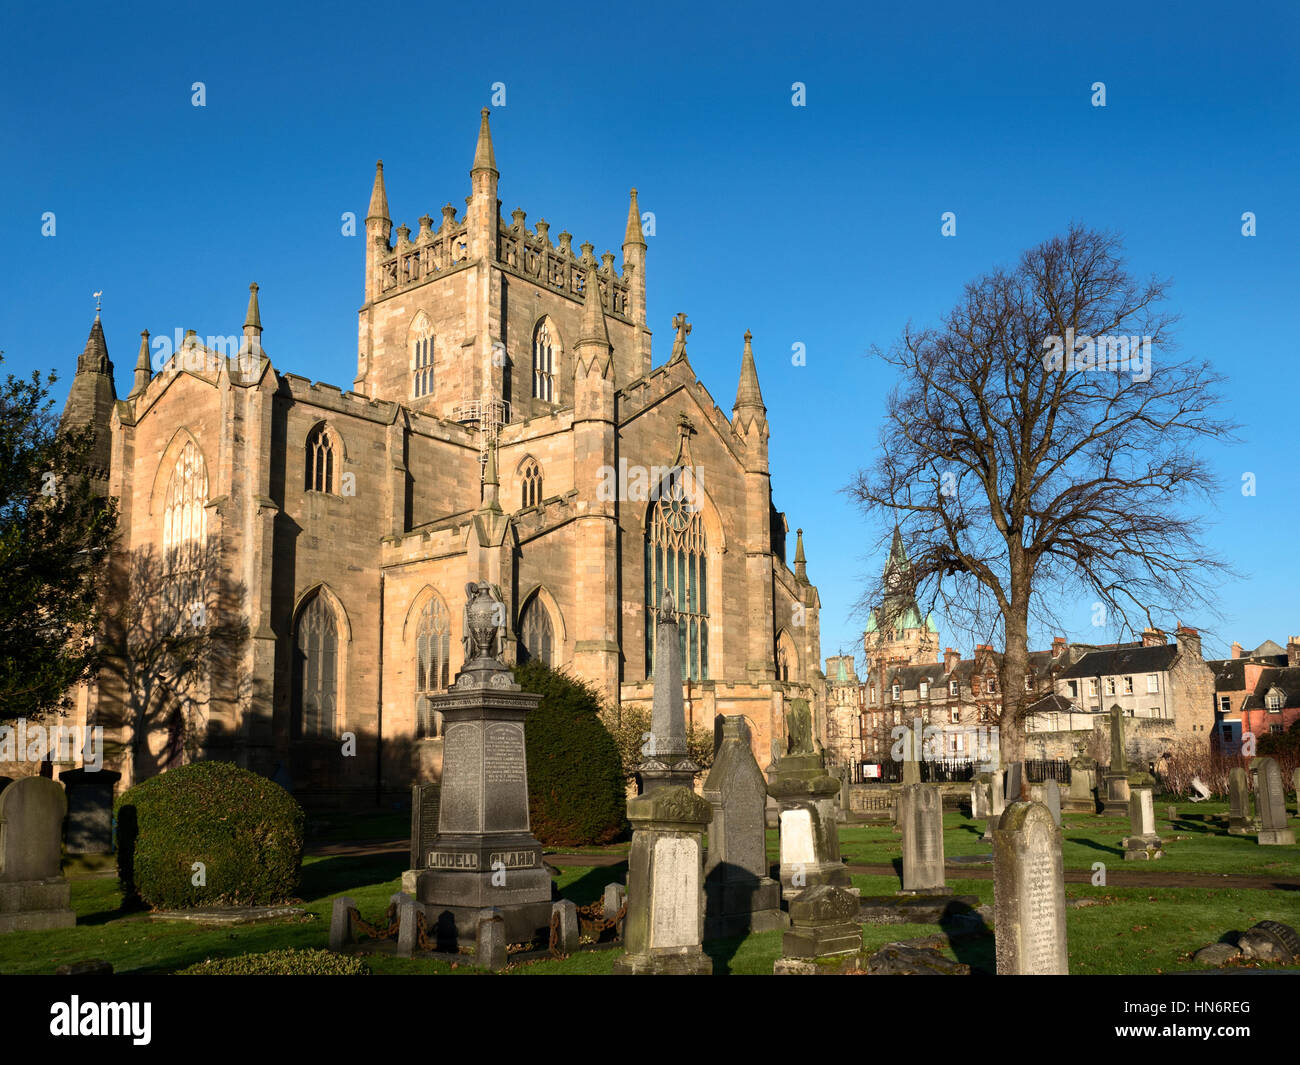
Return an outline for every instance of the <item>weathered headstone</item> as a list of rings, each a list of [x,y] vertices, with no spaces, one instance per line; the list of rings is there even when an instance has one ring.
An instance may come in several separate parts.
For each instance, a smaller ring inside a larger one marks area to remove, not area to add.
[[[633,827],[633,838],[628,860],[628,898],[624,937],[626,952],[614,962],[613,972],[627,975],[658,974],[706,975],[712,973],[712,960],[702,950],[705,914],[703,866],[703,835],[712,817],[712,805],[685,786],[660,786],[628,801],[628,817]]]
[[[988,819],[985,831],[981,839],[986,842],[991,841],[1005,807],[1005,795],[1004,788],[1005,770],[998,769],[990,772],[990,805]]]
[[[540,695],[522,692],[499,657],[500,596],[490,584],[467,584],[468,603],[465,612],[465,663],[450,690],[430,700],[444,720],[444,754],[437,839],[416,879],[415,890],[441,950],[455,950],[474,939],[482,910],[494,908],[502,918],[509,943],[548,942],[552,891],[551,878],[542,861],[542,847],[530,830],[525,744],[525,716],[539,705]]]
[[[943,812],[940,790],[934,785],[917,784],[904,787],[900,794],[900,822],[903,828],[902,835],[903,866],[901,894],[922,894],[929,895],[950,893],[945,883],[944,868]]]
[[[1027,791],[1028,783],[1025,773],[1024,762],[1016,761],[1009,764],[1005,769],[1004,788],[1004,801],[1008,803],[1028,798]]]
[[[1064,886],[1060,828],[1054,824],[1047,807],[1030,801],[1009,804],[994,835],[995,931],[996,966],[998,975],[1033,975],[1068,974]]]
[[[418,947],[418,917],[423,911],[419,903],[408,895],[402,894],[396,900],[397,909],[398,933],[397,953],[402,956],[410,957]]]
[[[990,802],[989,793],[991,776],[987,773],[980,773],[971,781],[971,817],[975,820],[983,820],[988,818],[990,811]]]
[[[113,851],[113,792],[121,773],[101,769],[94,771],[83,768],[64,769],[59,776],[59,782],[63,785],[67,795],[68,809],[64,832],[64,845],[68,854],[105,854]]]
[[[1118,704],[1113,704],[1110,714],[1111,763],[1105,775],[1105,793],[1102,813],[1107,816],[1128,816],[1129,783],[1122,707]]]
[[[569,954],[578,948],[580,940],[580,926],[576,904],[570,900],[560,900],[553,903],[552,920],[555,932],[555,945],[560,953]]]
[[[1238,940],[1238,945],[1247,957],[1263,961],[1279,962],[1288,965],[1300,960],[1300,937],[1294,928],[1281,922],[1265,919],[1243,933]]]
[[[411,798],[411,868],[418,870],[426,868],[437,839],[441,787],[439,783],[413,783]]]
[[[508,961],[508,944],[507,923],[502,913],[493,908],[481,910],[476,923],[475,942],[476,946],[474,963],[476,967],[495,972],[506,968]]]
[[[703,796],[712,807],[705,872],[707,908],[705,938],[724,937],[787,926],[788,919],[781,909],[781,886],[768,876],[765,821],[766,781],[752,753],[750,734],[742,716],[719,717],[716,731],[720,736],[713,766],[703,787]]]
[[[804,892],[790,903],[791,928],[783,937],[783,956],[774,963],[774,974],[785,975],[840,972],[861,967],[863,943],[862,928],[858,919],[858,898],[846,891],[827,885],[819,885]]]
[[[1294,845],[1296,841],[1294,831],[1289,828],[1281,771],[1276,761],[1270,757],[1256,757],[1249,765],[1254,778],[1261,827],[1256,840],[1262,845]]]
[[[682,686],[682,652],[677,618],[671,593],[666,590],[656,616],[655,653],[656,682],[653,687],[651,728],[646,758],[637,769],[644,795],[658,787],[682,786],[692,788],[700,767],[689,757]]]
[[[1254,815],[1248,777],[1245,767],[1235,767],[1229,770],[1228,781],[1229,805],[1229,823],[1228,832],[1232,835],[1251,835],[1258,831],[1260,826],[1258,819]]]
[[[780,876],[783,897],[788,900],[810,887],[824,884],[851,889],[849,872],[840,858],[837,826],[833,815],[828,817],[824,812],[838,790],[839,782],[825,771],[822,756],[815,751],[811,737],[811,711],[805,699],[793,699],[787,711],[787,731],[790,738],[788,753],[773,764],[767,791],[779,804],[780,848]]]
[[[1059,827],[1061,823],[1062,808],[1060,786],[1055,779],[1049,778],[1044,784],[1044,803],[1052,815],[1054,823]]]
[[[67,801],[63,788],[48,777],[32,776],[17,780],[0,792],[0,932],[36,930],[71,927],[77,922],[70,904],[70,884],[61,874],[61,839]]]
[[[1071,760],[1071,777],[1068,791],[1062,802],[1062,811],[1073,813],[1095,814],[1097,809],[1095,792],[1096,786],[1096,764],[1094,760],[1085,756],[1081,756]]]
[[[347,896],[341,896],[333,899],[328,943],[331,951],[339,951],[353,942],[351,910],[356,908],[355,900]]]
[[[626,887],[620,883],[611,883],[605,886],[602,901],[602,911],[605,921],[612,921],[616,919],[618,914],[622,910],[626,900]]]
[[[1163,857],[1162,843],[1155,831],[1155,823],[1152,786],[1145,783],[1131,785],[1129,802],[1130,834],[1125,841],[1124,860],[1154,860]]]

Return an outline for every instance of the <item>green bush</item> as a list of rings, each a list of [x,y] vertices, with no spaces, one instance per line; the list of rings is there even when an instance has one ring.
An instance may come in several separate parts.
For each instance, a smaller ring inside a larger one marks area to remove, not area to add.
[[[303,850],[304,815],[300,806],[283,788],[266,778],[222,761],[201,761],[178,767],[132,787],[116,799],[119,874],[126,903],[142,902],[153,908],[182,908],[209,905],[263,905],[291,899],[297,887]],[[196,861],[204,863],[205,885],[194,885]]]
[[[541,694],[541,704],[525,718],[530,817],[533,834],[542,842],[556,847],[607,843],[626,833],[626,793],[619,752],[613,739],[599,718],[601,703],[599,694],[585,682],[553,670],[535,659],[515,669],[515,679],[525,691]]]
[[[219,959],[209,959],[177,971],[176,975],[370,975],[370,970],[360,958],[317,949],[302,950],[284,949],[257,954],[251,954]]]

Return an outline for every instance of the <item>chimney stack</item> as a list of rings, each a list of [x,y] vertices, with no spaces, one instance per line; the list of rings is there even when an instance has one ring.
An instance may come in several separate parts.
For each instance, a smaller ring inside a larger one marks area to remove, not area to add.
[[[1059,658],[1065,652],[1067,645],[1066,637],[1058,636],[1053,638],[1051,653],[1051,657],[1055,659]]]
[[[1300,636],[1293,635],[1288,638],[1287,651],[1288,667],[1293,668],[1300,668]]]
[[[1180,620],[1175,635],[1180,653],[1185,653],[1198,659],[1201,658],[1201,638],[1198,631],[1194,628],[1183,625]]]
[[[1243,649],[1241,645],[1238,641],[1234,641],[1231,646],[1231,658],[1235,660],[1243,657]]]
[[[1163,631],[1153,627],[1149,627],[1143,630],[1141,644],[1144,647],[1164,646],[1167,642],[1167,638]]]
[[[943,659],[945,673],[952,673],[957,667],[960,661],[960,656],[959,652],[950,647],[945,647]]]

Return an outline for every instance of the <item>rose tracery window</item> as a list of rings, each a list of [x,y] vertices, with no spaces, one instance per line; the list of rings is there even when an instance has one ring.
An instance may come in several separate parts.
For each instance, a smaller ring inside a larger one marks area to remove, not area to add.
[[[645,545],[646,669],[647,677],[653,677],[656,619],[659,606],[669,595],[677,613],[684,679],[708,680],[708,656],[707,541],[700,508],[689,495],[682,472],[676,471],[663,482],[657,499],[651,506]]]

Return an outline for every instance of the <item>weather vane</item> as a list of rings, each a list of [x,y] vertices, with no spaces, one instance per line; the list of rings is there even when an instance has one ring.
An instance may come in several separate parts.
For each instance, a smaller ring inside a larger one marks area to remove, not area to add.
[[[93,292],[92,294],[96,301],[96,311],[97,315],[100,313],[102,305],[102,297],[103,293],[102,290]]]

